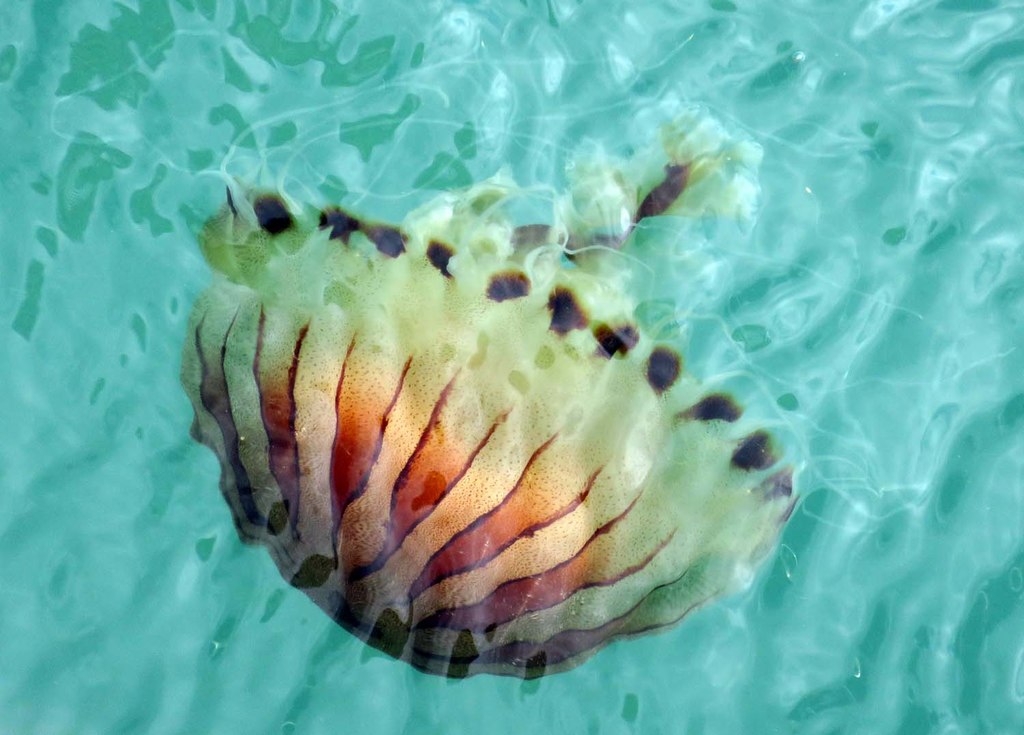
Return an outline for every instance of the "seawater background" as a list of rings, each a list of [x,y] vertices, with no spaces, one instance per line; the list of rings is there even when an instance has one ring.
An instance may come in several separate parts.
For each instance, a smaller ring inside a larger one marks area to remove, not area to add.
[[[491,0],[473,3],[138,0],[116,5],[51,1],[5,5],[0,12],[0,232],[0,382],[5,388],[0,468],[0,731],[7,733],[347,732],[378,733],[1019,733],[1024,731],[1024,249],[1024,10],[1018,2],[668,2]],[[613,646],[574,672],[530,683],[490,677],[448,683],[366,650],[282,581],[265,553],[240,545],[218,491],[215,459],[188,439],[190,410],[176,378],[187,311],[210,276],[194,245],[194,230],[221,201],[223,184],[211,174],[224,163],[237,172],[263,160],[296,199],[344,202],[379,217],[397,218],[435,190],[479,180],[504,167],[525,185],[559,185],[569,154],[585,139],[619,153],[644,144],[685,102],[696,102],[764,147],[763,209],[749,235],[728,224],[665,223],[663,251],[650,253],[658,295],[680,302],[689,367],[700,376],[726,375],[758,413],[777,424],[803,468],[801,505],[750,589],[706,608],[669,633]]]

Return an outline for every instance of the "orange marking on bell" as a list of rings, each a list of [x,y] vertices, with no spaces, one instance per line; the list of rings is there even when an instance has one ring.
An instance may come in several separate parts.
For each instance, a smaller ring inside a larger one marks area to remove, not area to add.
[[[360,486],[373,461],[374,452],[381,430],[381,417],[387,400],[385,396],[379,411],[367,401],[357,407],[349,407],[339,410],[339,427],[332,460],[331,474],[333,491],[337,512],[342,515],[355,494],[361,490]]]
[[[277,482],[284,499],[290,506],[294,506],[299,496],[298,469],[296,462],[296,445],[292,422],[292,402],[288,383],[284,380],[276,380],[269,386],[269,381],[261,381],[261,393],[263,397],[262,416],[268,439],[269,460],[272,473]]]
[[[339,428],[333,455],[331,477],[335,531],[337,536],[345,537],[346,512],[350,505],[365,494],[371,472],[378,456],[382,439],[382,421],[390,396],[373,396],[354,406],[348,405],[339,411]],[[336,539],[342,552],[343,568],[347,570],[371,557],[373,552],[355,544],[342,543],[340,539]],[[348,537],[356,538],[349,519]]]
[[[396,548],[417,523],[423,520],[441,499],[448,487],[448,478],[455,478],[470,452],[468,448],[450,446],[441,439],[423,448],[413,461],[401,487],[397,488],[394,496],[390,528],[391,538]]]
[[[429,586],[444,578],[479,567],[493,558],[516,541],[529,535],[535,530],[569,513],[582,503],[583,497],[577,497],[563,507],[551,513],[548,508],[538,507],[537,499],[544,490],[543,483],[524,478],[524,482],[513,490],[504,501],[448,542],[428,563],[409,591],[412,599]]]

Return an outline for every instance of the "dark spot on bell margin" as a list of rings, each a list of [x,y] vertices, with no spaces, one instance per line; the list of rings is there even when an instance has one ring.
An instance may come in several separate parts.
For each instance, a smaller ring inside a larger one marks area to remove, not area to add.
[[[448,265],[454,254],[454,249],[443,243],[436,241],[431,241],[427,248],[426,255],[429,262],[447,278],[453,277],[448,270]]]
[[[288,511],[283,501],[277,501],[271,506],[267,521],[267,528],[270,533],[275,536],[280,534],[287,526],[288,522]]]
[[[457,637],[452,650],[452,658],[464,658],[475,659],[479,654],[472,632],[465,628]]]
[[[400,255],[405,252],[405,244],[406,238],[400,231],[395,228],[386,226],[379,226],[365,230],[366,235],[375,245],[378,251],[387,257],[396,258]]]
[[[654,349],[648,359],[646,370],[646,376],[649,383],[654,390],[660,394],[672,387],[681,373],[681,357],[669,348],[660,346]]]
[[[534,679],[543,676],[547,667],[547,657],[546,652],[542,650],[530,657],[526,662],[526,666],[525,679]]]
[[[410,634],[410,629],[407,623],[401,619],[397,612],[391,608],[387,608],[381,614],[376,621],[367,639],[368,643],[379,650],[395,658],[400,658]]]
[[[469,666],[479,655],[472,633],[467,629],[460,632],[456,639],[451,652],[451,659],[446,674],[450,678],[460,679],[469,676]]]
[[[665,166],[665,178],[645,197],[636,214],[636,222],[646,217],[660,215],[672,205],[682,193],[686,185],[690,168],[686,165],[670,164]]]
[[[290,228],[292,224],[292,218],[283,202],[275,196],[267,195],[257,198],[253,204],[254,211],[259,225],[262,229],[272,235],[276,235]]]
[[[744,438],[733,454],[731,460],[733,466],[742,470],[757,470],[764,469],[774,464],[776,460],[771,447],[771,436],[765,431],[759,430]]]
[[[501,302],[526,296],[530,290],[530,281],[524,273],[516,271],[509,271],[493,275],[487,289],[487,297],[496,302]]]
[[[639,342],[639,334],[634,326],[627,324],[612,328],[606,324],[599,324],[594,328],[593,333],[598,343],[598,354],[603,357],[610,358],[616,355],[625,355]]]
[[[578,302],[576,297],[572,291],[566,287],[558,286],[551,293],[549,297],[547,307],[551,314],[550,330],[562,336],[575,329],[585,329],[588,324],[588,317]]]
[[[319,223],[320,229],[330,228],[329,239],[339,239],[346,244],[348,244],[351,233],[359,230],[360,225],[359,221],[340,209],[333,208],[324,210],[320,216]]]
[[[742,410],[736,402],[727,394],[717,393],[706,396],[690,408],[678,414],[681,418],[705,421],[718,420],[729,422],[734,422],[741,416]]]
[[[315,554],[305,559],[291,580],[291,584],[300,589],[320,587],[325,584],[335,567],[334,559],[323,555]]]

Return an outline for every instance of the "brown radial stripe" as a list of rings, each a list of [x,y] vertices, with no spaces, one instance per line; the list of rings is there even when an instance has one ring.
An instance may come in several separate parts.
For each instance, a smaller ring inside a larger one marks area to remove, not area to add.
[[[612,530],[635,506],[641,495],[637,495],[625,510],[594,531],[579,551],[569,558],[549,569],[534,575],[507,581],[499,585],[484,599],[471,605],[439,610],[418,623],[417,628],[439,627],[453,629],[465,629],[482,633],[488,626],[505,623],[517,617],[556,605],[580,589],[599,584],[603,581],[586,579],[589,559],[586,553],[595,541]],[[653,554],[636,569],[630,568],[625,574],[634,573],[652,558]],[[611,584],[622,578],[617,576],[603,583]],[[662,549],[660,544],[654,553]]]
[[[678,615],[666,621],[655,623],[638,628],[631,628],[626,632],[630,635],[637,635],[673,626],[704,602],[717,597],[721,590],[716,590],[708,594],[702,595],[699,600],[690,605]],[[658,586],[649,591],[639,603],[632,608],[624,615],[619,617],[628,617],[634,613],[644,604],[659,591],[682,581],[695,568],[691,565],[680,576],[671,581]]]
[[[456,373],[441,391],[418,441],[392,486],[390,502],[390,512],[385,543],[375,559],[368,564],[354,568],[349,575],[349,581],[357,581],[380,569],[400,545],[411,530],[441,498],[448,488],[447,477],[456,473],[463,460],[454,456],[453,448],[446,443],[444,427],[437,431],[441,414],[457,378]]]
[[[500,414],[483,437],[474,448],[469,455],[462,467],[446,485],[437,500],[426,507],[426,511],[410,525],[408,531],[402,537],[396,547],[400,547],[408,535],[436,509],[438,503],[457,485],[472,466],[476,458],[488,443],[498,428],[507,418],[511,410]]]
[[[645,198],[638,209],[635,220],[638,221],[646,217],[661,215],[666,210],[677,200],[684,190],[688,181],[689,169],[688,165],[670,164],[664,167],[665,177]]]
[[[332,518],[332,532],[331,537],[335,560],[337,564],[337,537],[342,515],[340,505],[341,499],[335,489],[339,486],[335,476],[345,470],[339,461],[342,456],[339,452],[339,445],[342,425],[340,411],[340,405],[342,390],[345,383],[345,377],[348,361],[356,345],[356,335],[353,335],[345,354],[339,374],[334,400],[335,412],[335,430],[331,453],[331,462],[329,472],[329,484],[331,500]]]
[[[352,388],[347,382],[337,390],[337,428],[332,460],[332,491],[337,515],[334,522],[340,525],[347,508],[365,492],[372,470],[378,459],[383,446],[384,436],[392,411],[397,403],[412,362],[411,356],[405,363],[394,391],[387,403],[376,410],[370,403],[373,399],[372,393]]]
[[[478,664],[482,667],[489,664],[512,663],[526,669],[529,661],[539,661],[542,657],[546,666],[553,666],[601,646],[617,635],[626,625],[631,617],[658,591],[679,583],[690,573],[692,567],[686,569],[679,577],[655,587],[647,593],[627,611],[594,628],[562,630],[542,642],[515,641],[483,651],[468,662],[452,661],[457,664],[464,663]],[[692,611],[699,603],[695,603],[672,620],[629,631],[630,635],[672,626]],[[414,648],[412,656],[425,666],[430,659],[451,658]]]
[[[237,311],[225,333],[217,372],[212,371],[206,360],[201,341],[201,332],[205,322],[205,314],[198,324],[195,331],[195,347],[201,370],[200,391],[200,400],[203,407],[217,423],[223,438],[225,457],[232,473],[235,487],[241,507],[249,523],[259,527],[266,526],[266,518],[261,514],[256,505],[250,478],[240,456],[240,445],[239,434],[233,418],[230,395],[227,384],[224,368],[227,342],[237,320]]]
[[[295,433],[296,410],[294,392],[300,351],[309,327],[308,323],[300,328],[284,385],[271,379],[260,381],[260,364],[265,328],[265,313],[261,307],[258,331],[256,353],[254,358],[253,369],[259,388],[262,418],[268,439],[270,467],[280,489],[287,508],[293,537],[297,539],[300,496],[300,471],[298,442]]]
[[[521,492],[527,470],[539,454],[553,442],[554,436],[534,452],[513,488],[500,503],[457,533],[440,549],[433,554],[418,577],[410,587],[409,599],[413,600],[426,589],[447,578],[474,570],[485,565],[521,538],[527,538],[577,509],[587,498],[603,467],[592,473],[579,493],[569,502],[546,517],[538,520],[531,512],[530,492]],[[480,549],[489,549],[484,555],[480,554]]]

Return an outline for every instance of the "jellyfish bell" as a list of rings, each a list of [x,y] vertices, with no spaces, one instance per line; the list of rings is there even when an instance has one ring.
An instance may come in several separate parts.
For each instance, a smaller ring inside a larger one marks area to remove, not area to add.
[[[759,150],[749,144],[733,144],[702,119],[685,116],[665,128],[658,160],[610,161],[577,168],[568,193],[553,208],[553,222],[515,223],[503,205],[519,192],[505,179],[439,195],[394,226],[336,207],[303,211],[272,192],[229,187],[224,205],[200,233],[200,247],[215,276],[193,307],[181,375],[196,412],[196,436],[221,462],[221,487],[242,540],[266,546],[282,574],[341,625],[371,645],[424,671],[452,677],[489,673],[531,678],[575,667],[610,641],[666,628],[700,605],[736,587],[770,548],[794,504],[792,473],[770,433],[745,423],[740,405],[725,392],[705,389],[687,370],[676,346],[658,341],[635,320],[628,251],[630,233],[649,216],[749,213]]]

